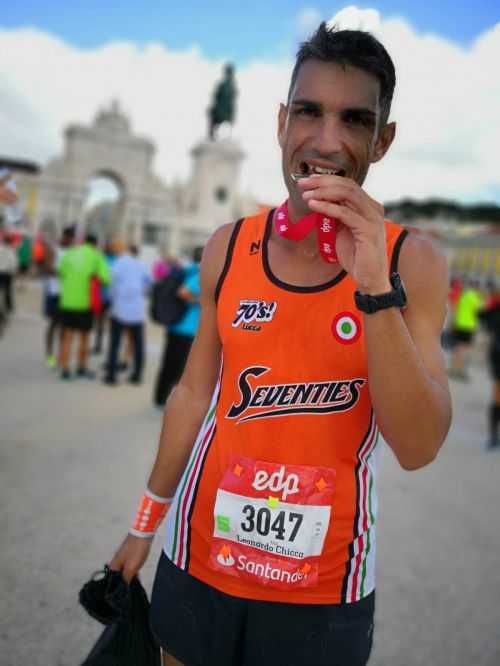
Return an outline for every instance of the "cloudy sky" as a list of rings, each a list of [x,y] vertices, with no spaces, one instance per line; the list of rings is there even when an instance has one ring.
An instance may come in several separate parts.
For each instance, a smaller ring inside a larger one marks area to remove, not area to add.
[[[130,118],[135,132],[153,138],[158,148],[154,169],[167,183],[188,178],[190,167],[189,149],[206,134],[206,110],[215,84],[227,59],[236,63],[239,93],[237,115],[233,136],[239,140],[247,154],[242,173],[242,189],[271,204],[284,198],[275,134],[278,105],[285,97],[296,45],[323,19],[332,19],[344,26],[369,28],[385,45],[395,60],[398,81],[391,119],[398,121],[398,136],[389,156],[372,170],[365,188],[381,201],[437,196],[467,201],[500,201],[500,179],[496,161],[500,151],[500,78],[497,71],[500,58],[500,12],[497,1],[455,2],[451,0],[365,3],[348,7],[322,0],[305,5],[299,0],[257,0],[236,11],[236,3],[187,0],[181,3],[148,0],[144,3],[108,0],[105,10],[97,0],[69,4],[54,0],[26,0],[5,5],[0,16],[0,155],[34,160],[42,164],[62,150],[62,130],[69,122],[91,123],[97,111],[116,97]]]

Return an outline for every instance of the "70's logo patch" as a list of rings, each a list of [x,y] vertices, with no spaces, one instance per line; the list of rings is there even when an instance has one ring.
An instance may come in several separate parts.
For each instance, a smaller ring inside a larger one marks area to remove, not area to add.
[[[241,300],[235,318],[232,323],[232,327],[237,327],[242,326],[242,328],[252,330],[260,330],[261,326],[253,326],[252,322],[258,324],[272,321],[277,308],[277,302],[266,303],[266,301],[254,299]]]

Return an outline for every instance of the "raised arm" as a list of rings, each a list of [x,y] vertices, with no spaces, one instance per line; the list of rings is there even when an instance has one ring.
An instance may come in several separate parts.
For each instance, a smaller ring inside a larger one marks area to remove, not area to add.
[[[160,497],[173,497],[210,403],[220,369],[221,347],[217,329],[216,316],[215,289],[222,270],[233,225],[226,225],[216,232],[206,246],[201,263],[200,279],[201,293],[200,297],[201,315],[199,328],[192,345],[183,375],[171,394],[166,404],[157,454],[148,483],[149,491]],[[129,581],[136,575],[149,554],[152,540],[138,537],[128,534],[110,563],[111,569],[122,570],[124,578]]]
[[[376,418],[382,434],[394,452],[401,466],[410,470],[424,466],[435,458],[448,432],[451,418],[451,403],[443,353],[440,341],[445,317],[448,285],[448,271],[446,261],[430,241],[410,235],[403,244],[399,262],[399,271],[406,287],[409,304],[402,315],[396,308],[365,316],[365,333],[368,352],[369,386]]]
[[[403,243],[399,263],[399,270],[408,293],[408,306],[404,314],[397,308],[384,309],[363,316],[363,321],[368,360],[368,383],[375,415],[382,434],[393,450],[401,466],[406,469],[417,469],[432,461],[443,443],[449,429],[451,417],[451,402],[440,341],[445,315],[448,286],[448,271],[445,259],[429,241],[411,234]],[[375,295],[391,292],[383,205],[370,197],[355,181],[333,175],[303,178],[298,184],[304,191],[303,196],[313,211],[335,218],[342,223],[337,232],[336,249],[340,264],[352,275],[360,293]]]

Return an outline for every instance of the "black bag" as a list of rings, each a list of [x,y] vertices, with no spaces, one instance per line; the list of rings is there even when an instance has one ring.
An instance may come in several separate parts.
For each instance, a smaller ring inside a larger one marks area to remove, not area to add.
[[[184,277],[183,273],[179,271],[174,271],[153,286],[150,307],[150,313],[151,319],[157,323],[167,326],[178,322],[184,315],[188,306],[185,301],[177,296],[177,292],[183,281]]]
[[[96,573],[80,590],[79,601],[91,616],[107,626],[81,666],[161,666],[160,648],[156,643],[149,626],[149,603],[145,590],[136,576],[129,585],[124,581],[120,572],[112,571],[106,565],[103,572]],[[101,573],[102,577],[96,578]]]

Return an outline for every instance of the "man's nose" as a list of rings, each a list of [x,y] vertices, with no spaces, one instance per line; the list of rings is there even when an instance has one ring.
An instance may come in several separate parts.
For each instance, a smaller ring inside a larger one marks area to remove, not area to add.
[[[336,117],[324,116],[316,126],[315,143],[315,149],[322,155],[329,155],[339,153],[343,147],[343,129],[340,122]]]

